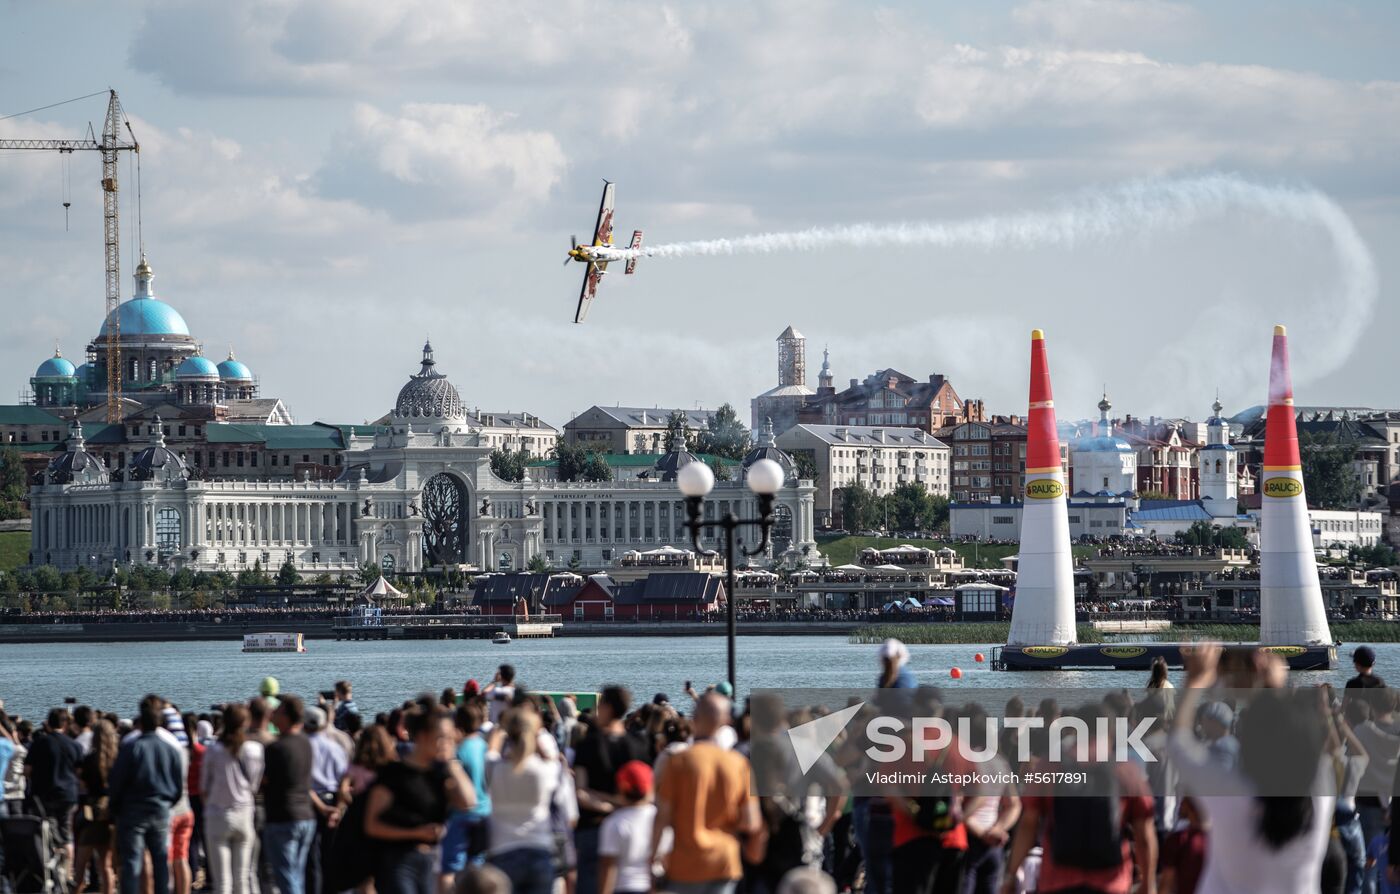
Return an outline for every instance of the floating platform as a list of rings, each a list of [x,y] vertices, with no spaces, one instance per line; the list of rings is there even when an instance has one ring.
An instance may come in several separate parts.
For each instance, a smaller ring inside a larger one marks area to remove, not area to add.
[[[1182,667],[1181,648],[1191,643],[1153,643],[1118,643],[1098,644],[1003,646],[992,649],[991,663],[994,670],[1041,670],[1082,669],[1149,670],[1154,659],[1161,657],[1172,667]],[[1242,644],[1236,644],[1275,653],[1284,658],[1291,670],[1330,670],[1338,667],[1336,645],[1274,645]]]
[[[246,653],[264,653],[281,652],[302,653],[306,652],[303,633],[273,632],[244,634],[242,651]]]
[[[524,620],[510,616],[442,615],[391,616],[386,615],[369,619],[358,617],[337,618],[332,630],[336,640],[471,639],[493,639],[504,632],[511,640],[555,637],[562,626],[559,616],[540,616],[532,620]]]

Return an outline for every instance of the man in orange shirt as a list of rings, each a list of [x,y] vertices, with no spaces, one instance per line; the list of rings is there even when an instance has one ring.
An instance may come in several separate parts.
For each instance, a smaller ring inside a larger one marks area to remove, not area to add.
[[[764,845],[757,801],[749,792],[749,767],[743,756],[714,744],[714,735],[730,721],[730,701],[712,692],[697,702],[693,722],[695,745],[671,755],[657,785],[657,812],[653,828],[652,847],[654,859],[665,828],[673,829],[674,842],[667,864],[667,890],[676,894],[731,894],[742,875],[739,835],[746,835],[750,862],[761,859]]]

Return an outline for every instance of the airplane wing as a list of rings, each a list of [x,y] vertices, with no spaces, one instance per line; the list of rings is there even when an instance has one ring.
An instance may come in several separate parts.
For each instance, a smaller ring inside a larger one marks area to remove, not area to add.
[[[615,184],[606,180],[595,229],[593,245],[611,244],[613,224],[614,196]]]
[[[602,276],[597,263],[589,263],[586,268],[575,316],[575,323],[582,323],[586,317],[592,301],[596,296],[598,286]]]

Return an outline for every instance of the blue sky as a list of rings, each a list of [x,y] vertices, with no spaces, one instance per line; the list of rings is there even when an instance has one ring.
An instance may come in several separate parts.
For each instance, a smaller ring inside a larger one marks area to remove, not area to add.
[[[1400,315],[1393,297],[1400,220],[1399,7],[1384,3],[1180,3],[1151,0],[1031,0],[1019,3],[692,2],[534,2],[238,0],[213,5],[162,1],[100,4],[0,2],[0,115],[116,86],[143,144],[144,239],[157,273],[156,287],[218,358],[231,346],[301,421],[373,419],[390,406],[426,333],[468,405],[533,411],[558,424],[593,403],[740,406],[774,380],[773,338],[790,322],[809,336],[813,373],[827,344],[838,383],[889,365],[919,377],[938,371],[1000,413],[1024,410],[1026,333],[1047,329],[1062,416],[1091,416],[1105,382],[1121,411],[1203,416],[1217,388],[1232,409],[1262,401],[1270,326],[1283,321],[1293,329],[1299,402],[1397,406],[1389,349]],[[949,220],[1038,209],[1126,180],[1215,172],[1323,190],[1347,213],[1374,256],[1381,286],[1356,343],[1337,337],[1337,261],[1321,229],[1240,213],[1182,231],[1069,250],[1008,251],[901,249],[642,262],[637,276],[608,281],[585,326],[570,323],[579,271],[559,266],[568,235],[589,228],[602,177],[618,180],[619,227],[645,227],[649,241],[673,241],[850,222]],[[96,158],[74,159],[72,225],[64,232],[58,158],[0,153],[0,270],[5,275],[0,380],[17,393],[56,340],[75,356],[99,326],[102,282]],[[104,110],[99,99],[0,123],[0,135],[77,135]]]

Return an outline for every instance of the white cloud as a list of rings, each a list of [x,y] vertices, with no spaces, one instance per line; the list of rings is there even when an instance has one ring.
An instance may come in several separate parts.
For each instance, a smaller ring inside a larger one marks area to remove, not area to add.
[[[1188,5],[1167,0],[1032,0],[1011,10],[1011,21],[1026,30],[1031,37],[1065,46],[1088,47],[1113,47],[1131,43],[1135,45],[1185,36],[1200,23],[1198,13]]]
[[[366,197],[407,217],[435,216],[472,217],[487,213],[516,212],[547,197],[562,176],[567,164],[563,149],[551,132],[514,128],[512,118],[480,104],[409,103],[393,114],[361,102],[354,107],[352,125],[332,149],[329,163],[318,177],[330,194]]]
[[[174,90],[193,93],[376,92],[418,77],[529,82],[564,77],[588,91],[622,71],[637,75],[658,67],[669,67],[692,51],[690,37],[670,7],[634,0],[520,0],[509,4],[478,0],[337,0],[244,0],[207,6],[175,0],[155,0],[147,5],[131,53],[132,67],[154,74]]]

